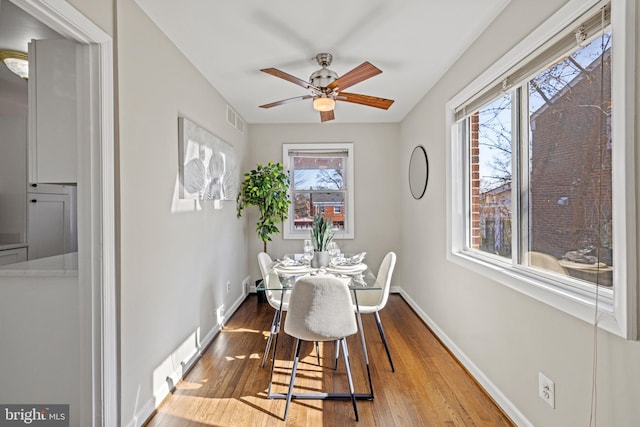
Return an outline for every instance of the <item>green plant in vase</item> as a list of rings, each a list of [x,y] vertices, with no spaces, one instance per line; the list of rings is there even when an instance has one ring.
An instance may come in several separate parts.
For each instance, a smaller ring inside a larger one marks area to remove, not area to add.
[[[314,218],[311,231],[311,238],[314,249],[314,257],[312,260],[312,267],[325,267],[328,265],[329,255],[327,251],[329,243],[333,240],[334,235],[333,226],[333,222],[331,218],[325,219],[321,214],[317,214]]]

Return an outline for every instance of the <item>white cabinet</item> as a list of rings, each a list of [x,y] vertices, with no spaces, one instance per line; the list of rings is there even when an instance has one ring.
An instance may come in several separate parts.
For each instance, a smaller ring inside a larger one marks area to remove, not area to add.
[[[0,265],[5,265],[25,261],[27,260],[27,250],[26,246],[21,248],[9,249],[4,250],[0,250]]]
[[[29,118],[28,135],[28,167],[29,183],[77,183],[77,162],[78,120],[76,67],[77,43],[69,40],[60,40],[32,40],[29,44],[29,70],[28,93]]]
[[[54,185],[38,185],[29,187],[30,191],[27,195],[27,210],[28,214],[27,227],[27,233],[29,246],[28,259],[30,260],[73,252],[77,251],[77,238],[74,219],[75,215],[75,188],[70,186]],[[35,190],[39,191],[37,193],[31,192]]]
[[[0,151],[0,244],[26,242],[26,187],[27,165],[26,153],[27,149],[27,122],[26,117],[3,116],[0,113]]]

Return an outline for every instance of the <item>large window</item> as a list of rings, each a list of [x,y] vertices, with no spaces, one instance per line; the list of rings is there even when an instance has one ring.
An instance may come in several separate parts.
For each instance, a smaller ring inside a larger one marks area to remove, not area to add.
[[[291,211],[284,227],[284,238],[308,238],[314,215],[321,214],[326,218],[332,219],[335,233],[337,238],[353,238],[354,219],[353,204],[353,144],[283,144],[283,162],[290,175],[291,181]]]
[[[612,38],[612,6],[603,2],[574,0],[478,81],[447,105],[452,134],[452,218],[450,230],[450,252],[453,259],[586,320],[593,320],[593,307],[608,315],[601,326],[627,337],[635,335],[635,309],[627,310],[635,303],[635,265],[629,265],[635,254],[627,226],[635,227],[633,168],[626,157],[634,144],[627,123],[634,120],[625,107],[624,85],[612,91],[612,69],[619,66],[619,77],[631,72],[623,57],[614,59],[612,45],[625,47],[624,23],[618,21],[620,31]],[[625,9],[626,0],[613,1],[613,8]],[[544,33],[566,21],[563,29],[556,33]],[[522,46],[534,47],[531,53],[522,55]]]

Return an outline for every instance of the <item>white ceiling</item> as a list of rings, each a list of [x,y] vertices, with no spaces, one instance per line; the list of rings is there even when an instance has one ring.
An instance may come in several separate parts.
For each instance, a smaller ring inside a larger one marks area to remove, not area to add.
[[[396,102],[387,111],[355,104],[338,102],[333,123],[400,122],[510,0],[326,0],[319,2],[296,0],[180,0],[135,0],[138,4],[248,123],[319,123],[319,114],[311,108],[311,99],[262,110],[259,105],[308,94],[302,87],[259,71],[263,68],[273,67],[306,81],[313,72],[320,68],[314,58],[317,53],[326,52],[333,54],[333,63],[329,68],[341,75],[368,60],[384,72],[351,87],[348,92],[392,99]],[[7,0],[0,0],[0,49],[25,50],[29,39],[57,38],[61,37]],[[26,83],[0,65],[0,91],[5,94],[26,90]]]
[[[135,0],[138,4],[248,123],[319,123],[319,114],[312,109],[311,100],[299,101],[268,109],[260,109],[260,105],[309,93],[302,87],[259,71],[263,68],[273,67],[306,81],[313,72],[320,68],[314,58],[317,53],[326,52],[333,54],[333,63],[329,68],[341,75],[367,60],[384,72],[352,87],[349,92],[394,99],[395,103],[387,111],[339,101],[335,109],[336,120],[329,123],[380,122],[400,122],[510,0],[325,0],[321,2],[296,0],[181,0]]]

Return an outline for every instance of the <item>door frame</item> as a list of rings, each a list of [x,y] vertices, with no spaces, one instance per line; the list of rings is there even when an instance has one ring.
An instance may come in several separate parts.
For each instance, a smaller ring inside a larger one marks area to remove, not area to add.
[[[82,47],[78,62],[79,80],[81,91],[79,126],[78,162],[78,257],[81,337],[80,341],[82,381],[80,385],[81,405],[81,425],[111,426],[120,424],[118,409],[118,389],[119,385],[115,238],[114,123],[114,106],[113,43],[111,37],[64,0],[9,0],[62,35],[79,43]]]

